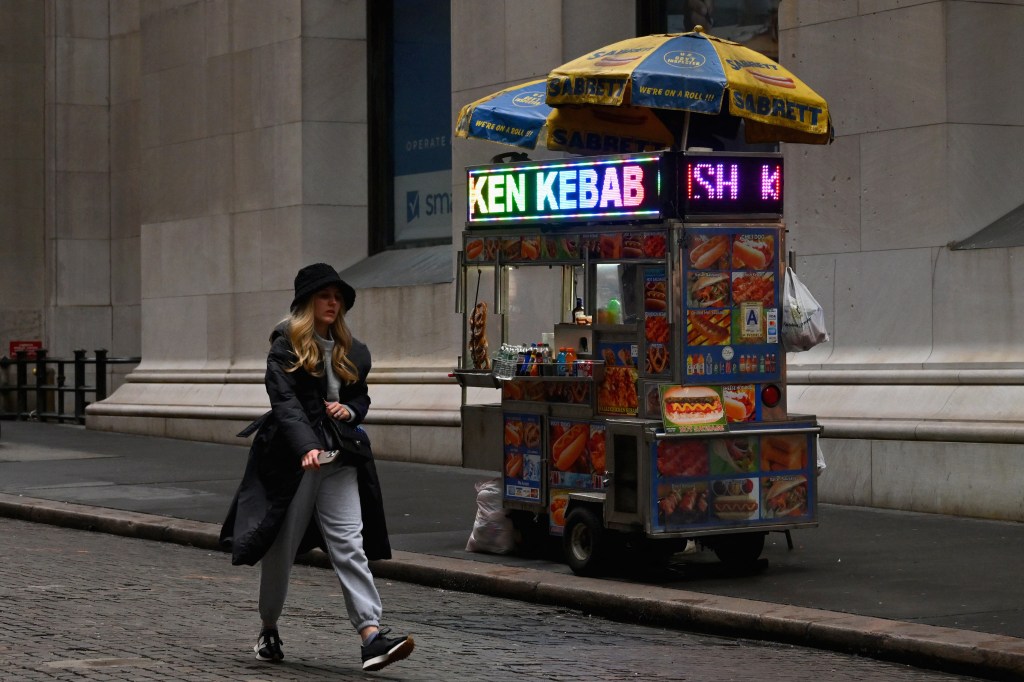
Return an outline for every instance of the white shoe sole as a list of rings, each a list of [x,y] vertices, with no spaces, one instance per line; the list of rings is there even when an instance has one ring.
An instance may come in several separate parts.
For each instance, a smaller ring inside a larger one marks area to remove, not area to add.
[[[283,658],[266,657],[260,654],[260,648],[259,644],[254,646],[253,651],[255,652],[257,660],[265,662],[280,662]]]
[[[377,671],[392,663],[407,658],[416,646],[412,636],[409,637],[384,654],[363,662],[362,669],[365,671]]]

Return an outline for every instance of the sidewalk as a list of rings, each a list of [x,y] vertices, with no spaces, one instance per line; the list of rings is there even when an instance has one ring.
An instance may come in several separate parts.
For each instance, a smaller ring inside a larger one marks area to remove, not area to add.
[[[564,564],[538,559],[468,553],[464,548],[476,514],[474,482],[492,477],[491,472],[382,461],[377,464],[382,480],[395,559],[373,566],[378,577],[567,607],[627,621],[840,650],[992,679],[1024,679],[1024,581],[1020,581],[1024,525],[880,510],[822,505],[819,528],[793,531],[794,549],[789,551],[783,534],[769,534],[762,569],[751,575],[726,575],[711,552],[679,556],[669,571],[596,579],[576,578]],[[81,427],[4,421],[0,438],[0,515],[42,522],[214,548],[221,520],[243,470],[247,447],[88,431]]]

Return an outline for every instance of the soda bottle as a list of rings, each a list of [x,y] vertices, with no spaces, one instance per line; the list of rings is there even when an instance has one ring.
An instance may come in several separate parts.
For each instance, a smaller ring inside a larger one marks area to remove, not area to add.
[[[567,376],[566,365],[566,347],[561,347],[557,356],[556,357],[556,374],[559,376]]]
[[[616,325],[622,324],[622,315],[621,304],[619,300],[615,298],[610,298],[607,304],[607,313],[608,319],[606,323]]]
[[[569,376],[575,376],[576,374],[575,362],[577,357],[573,347],[566,347],[565,359],[566,375]]]

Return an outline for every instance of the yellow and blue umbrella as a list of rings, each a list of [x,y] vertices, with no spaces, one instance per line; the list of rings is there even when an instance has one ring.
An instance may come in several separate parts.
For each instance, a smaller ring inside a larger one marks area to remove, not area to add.
[[[545,103],[545,79],[539,79],[505,89],[465,105],[460,111],[456,126],[456,135],[464,138],[481,139],[534,150],[539,144],[551,150],[582,154],[603,154],[651,151],[672,147],[674,135],[652,110],[625,106],[568,106],[555,109]]]
[[[551,71],[546,82],[546,103],[557,108],[569,105],[624,106],[702,114],[718,114],[727,100],[729,115],[745,119],[747,142],[779,141],[827,144],[832,138],[827,102],[787,69],[768,57],[737,43],[705,34],[700,26],[692,33],[653,35],[627,39],[590,52]]]

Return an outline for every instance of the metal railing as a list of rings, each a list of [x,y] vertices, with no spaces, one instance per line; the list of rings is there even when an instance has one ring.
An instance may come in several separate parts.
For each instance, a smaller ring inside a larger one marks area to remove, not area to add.
[[[109,366],[119,364],[137,364],[142,358],[136,357],[110,358],[104,349],[96,349],[94,358],[87,358],[85,350],[74,350],[74,359],[48,358],[46,349],[36,349],[34,358],[26,351],[18,351],[14,360],[5,356],[0,359],[0,370],[14,365],[16,380],[14,385],[0,386],[0,396],[15,395],[15,411],[0,410],[0,419],[37,419],[41,421],[56,420],[59,424],[66,421],[85,424],[85,407],[93,401],[86,400],[91,395],[94,402],[106,399],[108,388],[107,373]],[[90,364],[95,366],[92,385],[87,384],[87,368]],[[66,370],[70,365],[73,369],[72,385],[68,387]],[[67,396],[72,396],[73,410],[67,411]],[[34,410],[29,409],[29,396],[34,396]],[[31,382],[29,378],[30,368],[33,375]],[[55,373],[48,368],[56,368]]]

